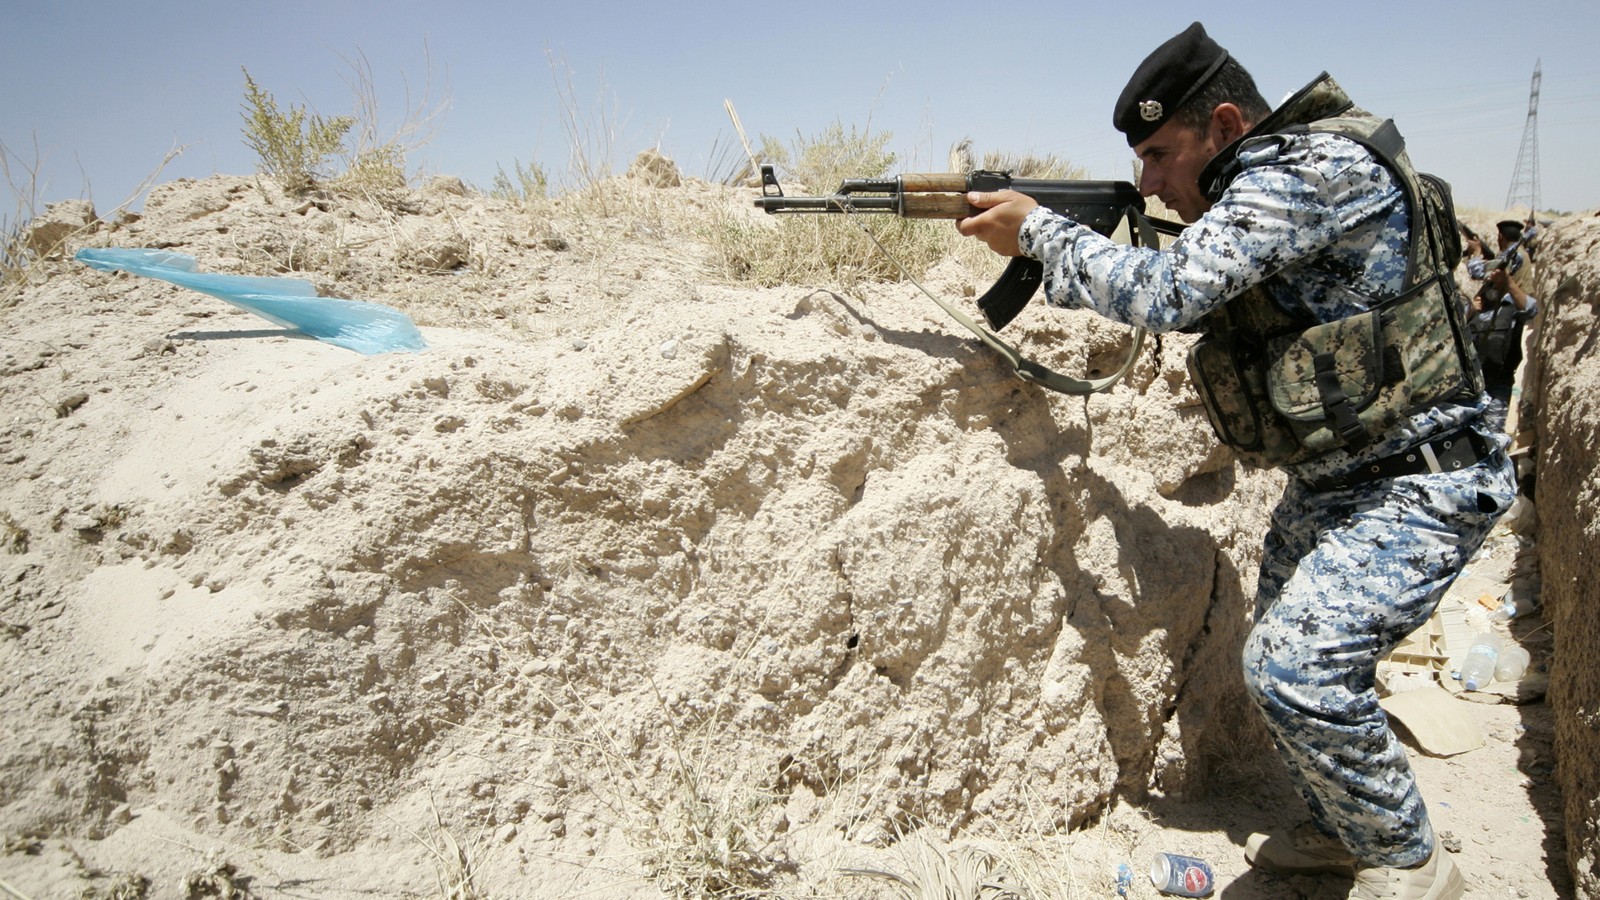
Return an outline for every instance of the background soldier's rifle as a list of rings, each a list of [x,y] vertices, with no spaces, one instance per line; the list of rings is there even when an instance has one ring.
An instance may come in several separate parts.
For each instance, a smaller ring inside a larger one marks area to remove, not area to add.
[[[1490,245],[1486,243],[1468,226],[1458,220],[1457,225],[1462,235],[1470,241],[1478,242],[1484,261],[1484,269],[1486,273],[1507,266],[1510,258],[1523,243],[1519,240],[1505,251],[1494,254]]]

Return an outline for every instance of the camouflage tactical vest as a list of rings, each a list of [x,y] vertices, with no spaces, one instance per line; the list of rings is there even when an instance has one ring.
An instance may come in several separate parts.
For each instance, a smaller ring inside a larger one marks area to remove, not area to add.
[[[1259,285],[1227,301],[1200,320],[1203,337],[1189,353],[1189,368],[1216,434],[1248,465],[1264,468],[1308,461],[1340,448],[1357,453],[1403,418],[1449,400],[1475,398],[1484,389],[1467,322],[1466,302],[1453,279],[1461,251],[1448,184],[1412,169],[1396,126],[1357,108],[1325,72],[1214,160],[1202,171],[1200,184],[1214,202],[1243,167],[1236,156],[1243,140],[1270,134],[1333,133],[1361,143],[1393,174],[1406,198],[1411,215],[1408,266],[1401,291],[1362,313],[1327,323],[1287,312]]]

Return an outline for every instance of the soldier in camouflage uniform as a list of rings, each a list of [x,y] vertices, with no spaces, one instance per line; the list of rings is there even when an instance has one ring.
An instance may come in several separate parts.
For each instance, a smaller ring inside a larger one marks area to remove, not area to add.
[[[1518,368],[1523,358],[1523,328],[1538,313],[1538,301],[1521,286],[1531,283],[1532,258],[1527,248],[1524,224],[1515,220],[1497,222],[1498,255],[1491,262],[1485,259],[1481,242],[1474,237],[1467,241],[1466,253],[1467,271],[1470,277],[1484,283],[1472,300],[1471,330],[1484,374],[1489,400],[1485,420],[1498,430],[1505,429]]]
[[[1374,679],[1378,662],[1427,618],[1515,494],[1505,437],[1481,426],[1482,381],[1449,305],[1459,297],[1452,281],[1437,281],[1436,321],[1445,323],[1402,353],[1435,351],[1454,367],[1446,390],[1423,391],[1424,403],[1400,402],[1371,430],[1335,428],[1335,447],[1242,458],[1282,466],[1289,478],[1264,543],[1254,625],[1243,653],[1244,678],[1310,811],[1312,827],[1249,838],[1245,854],[1253,866],[1278,873],[1331,872],[1354,876],[1351,897],[1454,898],[1463,894],[1463,876],[1436,840],[1408,760],[1379,705]],[[1044,263],[1046,300],[1054,306],[1089,309],[1112,320],[1149,329],[1215,331],[1229,309],[1250,303],[1312,326],[1355,321],[1413,288],[1412,237],[1426,226],[1409,162],[1389,166],[1359,140],[1313,128],[1280,128],[1340,115],[1365,119],[1326,75],[1271,112],[1247,72],[1195,24],[1146,58],[1119,99],[1114,121],[1143,163],[1141,193],[1158,197],[1189,225],[1163,250],[1116,244],[1014,192],[973,193],[968,201],[986,211],[957,224],[1004,256],[1025,255]],[[1340,385],[1307,373],[1327,398],[1338,399]],[[1425,366],[1408,364],[1400,381],[1426,380]],[[1241,342],[1220,357],[1244,359],[1253,351]],[[1219,161],[1230,165],[1231,179],[1213,179]],[[1236,438],[1208,407],[1220,436]]]

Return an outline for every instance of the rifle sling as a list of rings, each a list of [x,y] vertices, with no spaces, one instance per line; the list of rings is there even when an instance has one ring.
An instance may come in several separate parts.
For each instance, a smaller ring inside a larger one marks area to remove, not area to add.
[[[1099,378],[1079,379],[1052,370],[1023,356],[994,332],[975,321],[953,305],[939,298],[925,288],[866,226],[857,221],[857,225],[914,286],[985,344],[1003,356],[1022,380],[1068,395],[1085,395],[1106,390],[1116,384],[1132,367],[1142,349],[1146,329],[1136,327],[1130,348],[1122,363],[1113,373]],[[1011,307],[1005,321],[995,323],[997,328],[1005,326],[1020,311],[1042,280],[1042,270],[1037,262],[1018,258],[1008,265],[1000,280],[985,297],[999,289],[1012,291]],[[1130,207],[1127,216],[1135,245],[1160,246],[1155,232],[1176,233],[1182,226],[1160,220],[1149,219]],[[1030,287],[1020,302],[1015,302],[1015,294],[1022,283]]]
[[[1131,368],[1140,353],[1145,335],[1144,328],[1135,328],[1132,344],[1123,362],[1115,372],[1103,377],[1091,379],[1078,379],[1052,370],[1026,358],[992,331],[967,316],[959,309],[934,295],[913,279],[913,283],[938,305],[992,349],[1002,355],[1011,365],[1018,378],[1067,395],[1084,395],[1105,390],[1117,383]]]

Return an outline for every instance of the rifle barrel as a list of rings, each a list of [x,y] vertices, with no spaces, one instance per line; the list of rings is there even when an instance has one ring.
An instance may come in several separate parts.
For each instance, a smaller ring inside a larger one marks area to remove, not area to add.
[[[769,213],[860,212],[899,213],[899,198],[894,196],[864,197],[836,194],[816,197],[769,196],[756,198],[755,206]]]

